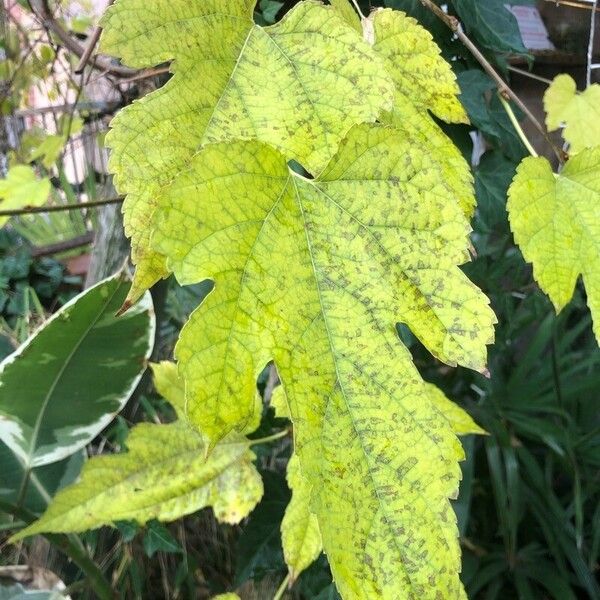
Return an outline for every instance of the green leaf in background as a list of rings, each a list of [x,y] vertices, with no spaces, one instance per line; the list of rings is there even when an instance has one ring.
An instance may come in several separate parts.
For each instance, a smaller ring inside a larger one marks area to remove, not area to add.
[[[466,110],[472,124],[483,133],[486,138],[492,145],[500,150],[509,158],[517,162],[521,160],[528,153],[514,129],[496,93],[496,85],[492,79],[482,71],[477,69],[471,69],[458,73],[457,78],[461,90],[460,99]]]
[[[478,166],[474,169],[477,204],[477,220],[479,225],[478,230],[490,232],[496,230],[504,231],[508,229],[508,223],[506,213],[506,203],[507,191],[514,175],[516,167],[515,163],[505,158],[501,152],[493,150],[485,153],[482,157]]]
[[[515,17],[505,6],[505,0],[451,0],[468,34],[473,36],[480,45],[493,52],[526,54],[527,50],[523,44],[518,24]]]
[[[276,20],[278,12],[279,12],[285,3],[273,0],[260,0],[260,7],[262,16],[266,24],[273,24]]]
[[[284,478],[279,474],[272,471],[262,471],[265,492],[263,499],[251,515],[238,541],[235,586],[239,585],[250,579],[260,579],[268,573],[277,572],[284,573],[286,568],[284,561],[280,533],[280,526],[287,506],[290,500],[290,493]]]
[[[69,457],[55,463],[34,468],[27,475],[26,470],[18,459],[6,445],[0,441],[0,499],[25,509],[34,514],[41,514],[47,507],[51,499],[58,490],[73,482],[79,474],[85,458],[85,451],[81,450]],[[29,481],[28,486],[24,486],[25,481]]]
[[[33,168],[26,165],[17,165],[9,169],[6,178],[0,181],[0,210],[15,210],[30,206],[42,206],[46,201],[50,193],[51,186],[49,178],[38,178]],[[0,217],[0,226],[2,226],[9,220],[9,216]]]
[[[156,520],[152,520],[148,524],[143,540],[143,545],[146,555],[150,558],[157,552],[178,553],[182,552],[181,546],[165,526]]]
[[[130,284],[123,274],[117,274],[87,290],[65,305],[20,347],[0,364],[0,438],[15,454],[28,469],[61,460],[85,446],[109,423],[125,404],[141,378],[153,345],[155,324],[150,295],[145,295],[141,302],[120,318],[115,316],[127,293]]]

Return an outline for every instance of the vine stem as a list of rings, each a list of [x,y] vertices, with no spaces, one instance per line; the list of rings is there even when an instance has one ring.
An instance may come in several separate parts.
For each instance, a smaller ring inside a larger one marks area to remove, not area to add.
[[[257,445],[257,444],[266,443],[280,439],[288,435],[289,433],[289,428],[284,430],[276,433],[266,437],[250,440],[250,446]]]
[[[114,600],[116,597],[109,582],[100,569],[93,561],[88,554],[80,539],[75,535],[51,534],[44,534],[45,537],[59,550],[71,559],[83,572],[90,583],[96,595],[102,600]],[[36,520],[38,517],[26,509],[0,499],[0,510],[20,519],[25,523],[28,524]]]
[[[287,588],[290,581],[290,574],[288,573],[277,590],[274,596],[273,595],[273,600],[281,600],[281,599]]]
[[[507,100],[500,94],[498,94],[500,100],[513,126],[519,137],[531,155],[538,158],[538,154],[525,134],[520,125],[512,108]]]
[[[66,211],[83,209],[119,203],[123,202],[124,197],[120,196],[100,200],[71,204],[60,205],[42,206],[37,207],[31,206],[20,209],[12,209],[0,210],[0,216],[16,216],[30,214]]]
[[[499,94],[507,100],[509,99],[513,101],[544,137],[552,149],[561,164],[565,161],[566,157],[565,153],[556,146],[549,136],[547,131],[520,98],[509,86],[466,34],[457,18],[445,12],[431,0],[420,0],[421,4],[433,13],[449,27],[482,67],[487,74],[494,80],[498,87]]]

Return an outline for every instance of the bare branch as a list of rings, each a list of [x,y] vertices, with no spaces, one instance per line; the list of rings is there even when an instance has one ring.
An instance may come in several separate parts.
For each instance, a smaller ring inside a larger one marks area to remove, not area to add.
[[[36,16],[41,22],[45,28],[52,32],[61,42],[66,49],[81,59],[85,54],[87,50],[60,25],[54,18],[48,6],[47,0],[31,0],[30,4],[33,11]],[[116,76],[123,77],[131,77],[140,73],[138,70],[123,66],[114,64],[111,60],[103,57],[96,57],[93,63],[94,67]],[[92,52],[93,48],[89,51]]]
[[[20,209],[0,210],[0,216],[16,216],[30,214],[44,213],[77,210],[90,208],[112,204],[123,203],[124,197],[120,196],[94,201],[84,202],[72,204],[41,206],[30,206]]]
[[[524,103],[497,72],[481,52],[465,33],[460,23],[456,17],[447,14],[431,0],[420,0],[422,4],[432,12],[449,27],[468,50],[479,63],[487,74],[492,78],[497,85],[499,94],[507,100],[512,100],[544,137],[557,157],[561,164],[567,159],[565,153],[556,146],[549,136],[547,131]]]

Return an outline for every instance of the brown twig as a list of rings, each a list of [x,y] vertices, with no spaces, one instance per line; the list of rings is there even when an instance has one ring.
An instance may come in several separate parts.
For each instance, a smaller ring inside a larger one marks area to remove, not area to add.
[[[45,28],[53,33],[61,42],[66,49],[81,59],[87,50],[60,25],[54,18],[49,8],[47,0],[30,0],[30,5],[34,13]],[[140,73],[137,69],[115,64],[109,59],[102,57],[96,57],[93,63],[94,67],[116,76],[123,77],[131,77]]]
[[[122,79],[120,83],[125,84],[134,82],[140,80],[145,79],[159,75],[170,72],[170,66],[165,66],[163,67],[157,67],[152,69],[148,69],[130,78]]]
[[[498,73],[466,34],[457,18],[445,12],[431,0],[420,0],[423,5],[433,13],[450,28],[461,42],[471,53],[484,70],[494,81],[498,87],[498,91],[502,97],[508,100],[512,100],[544,137],[561,163],[565,161],[566,157],[564,152],[558,148],[550,138],[547,131],[524,103]]]
[[[90,208],[123,202],[124,197],[120,196],[94,201],[84,202],[72,204],[41,206],[27,206],[21,209],[14,209],[0,210],[0,216],[15,216],[31,214],[76,210]]]
[[[84,234],[68,240],[33,248],[31,255],[34,257],[49,256],[84,246],[90,244],[94,239],[94,233],[90,231]]]
[[[89,38],[83,54],[80,59],[74,70],[75,74],[81,74],[90,58],[97,44],[101,34],[102,29],[98,24],[94,29],[92,33]],[[113,4],[114,0],[109,0],[107,7]]]
[[[84,51],[79,60],[74,70],[75,74],[81,74],[84,70],[84,69],[92,54],[100,37],[102,29],[100,26],[96,26],[88,40],[87,44]]]

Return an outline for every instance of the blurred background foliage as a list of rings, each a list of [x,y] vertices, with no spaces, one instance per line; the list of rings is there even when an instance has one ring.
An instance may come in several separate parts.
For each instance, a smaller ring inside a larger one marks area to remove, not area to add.
[[[404,10],[419,20],[432,34],[456,72],[472,126],[442,126],[473,166],[478,207],[473,223],[474,262],[464,267],[470,278],[490,297],[498,319],[496,342],[489,350],[489,374],[484,376],[461,368],[449,368],[435,360],[403,325],[398,332],[411,351],[423,376],[468,410],[490,435],[462,439],[467,454],[459,498],[455,503],[463,553],[463,579],[469,598],[485,600],[600,599],[600,352],[592,333],[583,287],[579,286],[570,305],[558,317],[548,299],[538,288],[511,235],[506,214],[506,192],[517,165],[527,153],[495,94],[495,84],[449,30],[416,0],[388,0],[384,2],[360,2],[364,12],[381,5]],[[234,589],[244,598],[271,598],[286,573],[278,529],[290,494],[284,478],[290,440],[282,440],[279,444],[256,448],[265,486],[264,499],[241,526],[219,525],[209,509],[168,525],[152,522],[143,529],[128,521],[80,536],[80,542],[122,598],[203,598]],[[27,234],[27,223],[14,223],[0,232],[0,353],[5,357],[47,317],[83,288],[83,276],[68,270],[69,254],[35,255],[40,240]],[[581,77],[581,57],[570,36],[553,42],[578,59],[566,67],[527,50],[505,0],[449,0],[446,8],[461,19],[466,31],[505,78],[542,98],[544,84],[532,91],[517,71],[534,67],[546,77],[565,70]],[[211,288],[208,282],[182,289],[171,279],[153,291],[158,327],[154,359],[170,358],[182,323]],[[5,543],[9,534],[0,533],[0,565],[42,565],[68,583],[66,593],[77,599],[95,597],[81,570],[41,537],[15,547]],[[170,407],[157,395],[146,376],[124,410],[88,448],[90,454],[123,450],[130,427],[138,421],[166,422],[174,419]],[[288,597],[310,600],[337,599],[325,557],[321,556],[300,578]],[[62,202],[75,202],[72,186],[62,177],[57,153],[58,168],[49,168],[40,153],[31,161],[43,176],[50,176]],[[259,0],[255,16],[258,23],[270,25],[296,3]],[[74,478],[82,461],[77,458],[47,474],[52,492]],[[97,225],[94,217],[78,220],[61,223],[71,237],[80,236]],[[268,408],[256,437],[267,435],[284,425]],[[9,532],[20,525],[21,518],[0,513],[0,531]],[[35,77],[43,77],[54,52],[50,45],[45,66],[34,60],[31,70]],[[270,386],[268,370],[258,380],[261,393]],[[89,198],[96,198],[95,177],[87,177]],[[38,515],[46,504],[41,498],[30,510]],[[4,575],[15,585],[14,573],[0,570],[0,581]],[[4,36],[3,46],[15,45],[14,37]],[[589,11],[581,11],[581,20],[588,19]],[[537,4],[523,0],[511,4]]]

